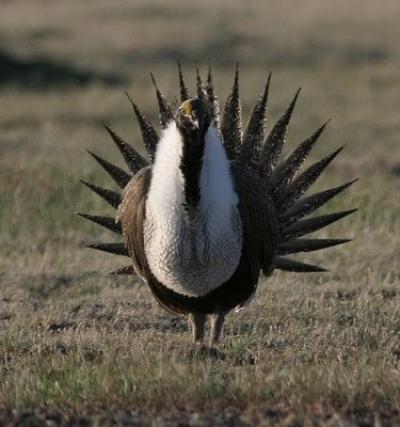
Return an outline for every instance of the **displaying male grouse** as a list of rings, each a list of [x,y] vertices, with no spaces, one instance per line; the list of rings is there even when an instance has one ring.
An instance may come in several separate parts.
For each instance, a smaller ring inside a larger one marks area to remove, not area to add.
[[[120,269],[117,273],[136,273],[147,283],[157,301],[168,310],[189,316],[195,342],[202,342],[207,315],[211,316],[211,343],[215,343],[220,339],[225,315],[234,308],[245,304],[255,292],[261,271],[267,277],[276,269],[295,272],[323,272],[323,268],[290,259],[285,255],[318,250],[343,243],[349,240],[304,238],[306,234],[316,231],[354,212],[350,210],[326,215],[308,217],[326,202],[351,185],[353,181],[309,196],[302,196],[341,150],[341,148],[299,173],[299,169],[323,130],[323,125],[283,160],[281,154],[290,118],[298,96],[299,90],[286,111],[265,138],[265,119],[270,78],[252,113],[246,129],[242,132],[238,69],[236,69],[233,87],[220,117],[210,70],[205,88],[197,71],[197,95],[191,98],[179,66],[180,96],[182,104],[174,113],[154,82],[160,113],[161,136],[156,131],[132,100],[132,106],[139,123],[149,159],[145,159],[132,147],[126,143],[109,127],[105,126],[127,163],[130,173],[126,172],[95,154],[90,153],[123,190],[122,194],[84,182],[92,190],[117,209],[117,218],[80,214],[86,218],[122,235],[125,242],[93,244],[89,247],[115,254],[131,257],[133,266]]]

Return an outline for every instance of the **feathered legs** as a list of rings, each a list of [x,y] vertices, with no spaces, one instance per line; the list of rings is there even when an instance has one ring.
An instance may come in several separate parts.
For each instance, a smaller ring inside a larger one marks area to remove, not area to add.
[[[204,339],[205,331],[205,324],[207,320],[206,314],[192,313],[189,316],[189,321],[192,331],[193,343],[202,343]],[[210,315],[211,323],[210,346],[217,344],[222,336],[224,321],[225,317],[225,313],[218,313]]]
[[[214,345],[217,344],[221,337],[222,336],[225,313],[217,313],[219,314],[215,314],[211,315],[211,328],[210,345]]]
[[[189,314],[189,322],[191,326],[192,330],[193,343],[202,343],[204,338],[204,329],[206,321],[206,315],[204,314],[193,313]]]

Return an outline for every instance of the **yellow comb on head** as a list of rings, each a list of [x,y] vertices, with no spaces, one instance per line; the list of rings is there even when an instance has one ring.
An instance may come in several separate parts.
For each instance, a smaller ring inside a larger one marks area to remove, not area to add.
[[[181,104],[180,109],[184,111],[184,113],[188,115],[189,116],[191,116],[193,110],[192,101],[193,100],[190,99],[186,100]]]

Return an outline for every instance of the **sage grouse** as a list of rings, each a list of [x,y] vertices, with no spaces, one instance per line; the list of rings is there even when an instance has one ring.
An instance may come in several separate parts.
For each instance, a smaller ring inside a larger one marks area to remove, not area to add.
[[[346,239],[319,239],[302,237],[355,212],[350,210],[325,215],[308,217],[333,197],[351,185],[353,181],[309,196],[302,196],[341,150],[340,148],[300,173],[299,169],[326,125],[322,126],[283,160],[281,154],[289,123],[299,92],[265,138],[266,109],[270,77],[251,114],[247,127],[242,131],[238,68],[236,68],[233,86],[220,116],[210,70],[204,86],[198,71],[195,97],[190,96],[179,65],[180,98],[182,103],[175,113],[158,88],[153,78],[159,109],[161,136],[129,97],[139,124],[148,156],[147,160],[119,137],[109,126],[105,127],[127,163],[128,173],[94,153],[90,153],[122,190],[122,194],[85,182],[84,184],[117,209],[116,220],[109,217],[80,214],[86,218],[123,236],[124,242],[91,244],[91,248],[131,258],[134,265],[115,272],[136,274],[147,283],[156,300],[165,308],[175,313],[189,315],[194,342],[203,342],[206,317],[211,317],[211,343],[216,343],[221,335],[225,315],[233,309],[245,305],[255,292],[261,271],[267,277],[276,269],[293,272],[321,272],[325,269],[288,258],[289,254],[319,250],[346,242]]]

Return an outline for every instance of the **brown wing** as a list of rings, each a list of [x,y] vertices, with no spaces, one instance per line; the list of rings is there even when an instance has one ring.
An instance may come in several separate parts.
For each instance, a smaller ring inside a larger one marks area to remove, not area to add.
[[[273,203],[270,197],[267,184],[263,181],[250,169],[238,163],[234,163],[232,167],[236,189],[239,196],[239,206],[243,227],[244,248],[247,253],[253,274],[258,275],[261,268],[266,276],[270,275],[274,267],[274,260],[276,252],[279,228]]]
[[[147,194],[150,186],[151,174],[151,167],[146,167],[139,171],[126,186],[123,193],[122,201],[118,208],[117,215],[117,220],[121,221],[122,230],[130,256],[131,256],[135,272],[146,281],[157,301],[166,309],[175,313],[184,313],[172,300],[169,304],[171,298],[163,297],[162,292],[162,286],[151,273],[146,258],[144,248],[144,239],[143,226],[145,218],[145,203]]]
[[[144,252],[143,225],[145,214],[145,200],[150,185],[151,173],[151,167],[146,167],[141,170],[132,178],[123,191],[122,201],[118,208],[117,215],[117,220],[121,221],[123,235],[126,240],[127,247],[133,263],[136,273],[146,280],[147,265]]]

